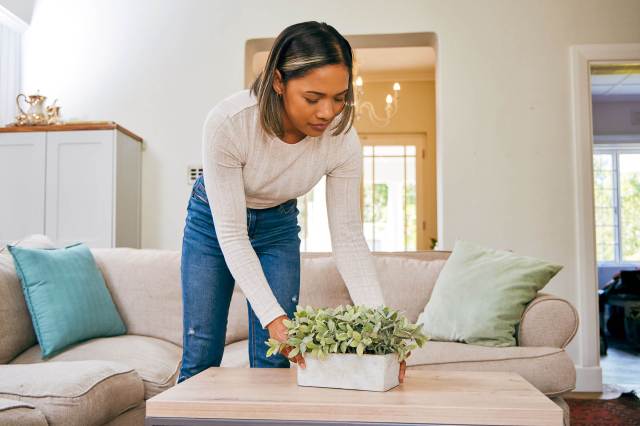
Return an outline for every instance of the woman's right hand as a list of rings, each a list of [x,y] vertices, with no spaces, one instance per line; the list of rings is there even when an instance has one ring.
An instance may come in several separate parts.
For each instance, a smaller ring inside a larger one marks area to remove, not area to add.
[[[270,337],[278,341],[283,342],[287,342],[288,338],[288,330],[286,326],[283,321],[288,319],[287,315],[283,315],[278,317],[268,324],[267,327]],[[302,368],[307,368],[302,354],[297,354],[294,358],[290,359],[290,361],[298,364]],[[281,352],[284,356],[288,358],[288,355],[292,348],[292,347],[287,345]]]

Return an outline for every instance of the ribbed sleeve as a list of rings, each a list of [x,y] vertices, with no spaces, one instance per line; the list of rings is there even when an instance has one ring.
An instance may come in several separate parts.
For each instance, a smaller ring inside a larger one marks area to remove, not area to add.
[[[326,204],[332,244],[333,254],[338,269],[347,287],[354,304],[376,307],[384,304],[382,291],[377,276],[374,261],[363,234],[362,228],[360,204],[360,186],[362,174],[362,152],[357,132],[352,128],[345,136],[336,167],[327,173],[326,188]]]
[[[287,315],[277,301],[267,281],[256,253],[251,244],[248,235],[246,206],[241,156],[233,138],[229,137],[227,128],[229,121],[221,123],[208,121],[203,132],[203,173],[207,195],[214,220],[217,237],[226,263],[232,275],[251,305],[263,328],[279,315]]]

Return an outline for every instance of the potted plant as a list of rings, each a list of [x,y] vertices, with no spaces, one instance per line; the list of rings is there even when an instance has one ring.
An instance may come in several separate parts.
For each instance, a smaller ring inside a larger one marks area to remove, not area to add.
[[[267,357],[278,353],[287,346],[293,347],[288,355],[289,360],[301,353],[305,358],[306,368],[297,368],[297,384],[303,386],[310,386],[379,391],[386,391],[398,385],[400,362],[404,360],[412,349],[423,346],[428,339],[422,332],[422,324],[412,324],[399,312],[388,307],[371,308],[364,306],[341,305],[336,308],[317,308],[298,306],[293,319],[283,321],[288,330],[288,339],[285,343],[271,338],[266,343],[269,347],[267,351]]]

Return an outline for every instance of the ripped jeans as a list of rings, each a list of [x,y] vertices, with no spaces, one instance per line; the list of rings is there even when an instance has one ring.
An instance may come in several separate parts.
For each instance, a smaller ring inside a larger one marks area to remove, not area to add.
[[[224,350],[229,308],[235,282],[226,264],[216,236],[214,222],[206,194],[203,177],[199,177],[194,184],[188,204],[183,238],[181,264],[181,275],[183,306],[183,354],[178,383],[212,366],[220,366]],[[267,280],[278,302],[289,317],[293,317],[299,296],[300,282],[300,245],[297,200],[293,199],[268,209],[247,209],[247,225],[250,242],[257,255]],[[250,368],[290,368],[290,361],[280,353],[266,358],[268,330],[262,327],[248,300],[248,355]]]

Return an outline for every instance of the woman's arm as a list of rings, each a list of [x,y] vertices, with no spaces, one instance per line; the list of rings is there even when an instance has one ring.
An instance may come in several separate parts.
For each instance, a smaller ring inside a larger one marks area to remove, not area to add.
[[[353,127],[339,143],[345,144],[338,149],[339,155],[326,178],[326,202],[333,252],[338,269],[348,289],[354,304],[376,307],[384,304],[383,294],[378,279],[373,258],[363,234],[360,209],[360,185],[362,173],[362,151],[357,133]]]
[[[242,163],[240,151],[230,136],[230,121],[226,117],[222,120],[210,114],[204,126],[202,151],[203,157],[203,172],[206,191],[215,225],[215,231],[226,263],[233,277],[243,292],[264,328],[274,319],[286,314],[277,301],[267,281],[258,258],[248,238],[246,203],[244,188]]]

